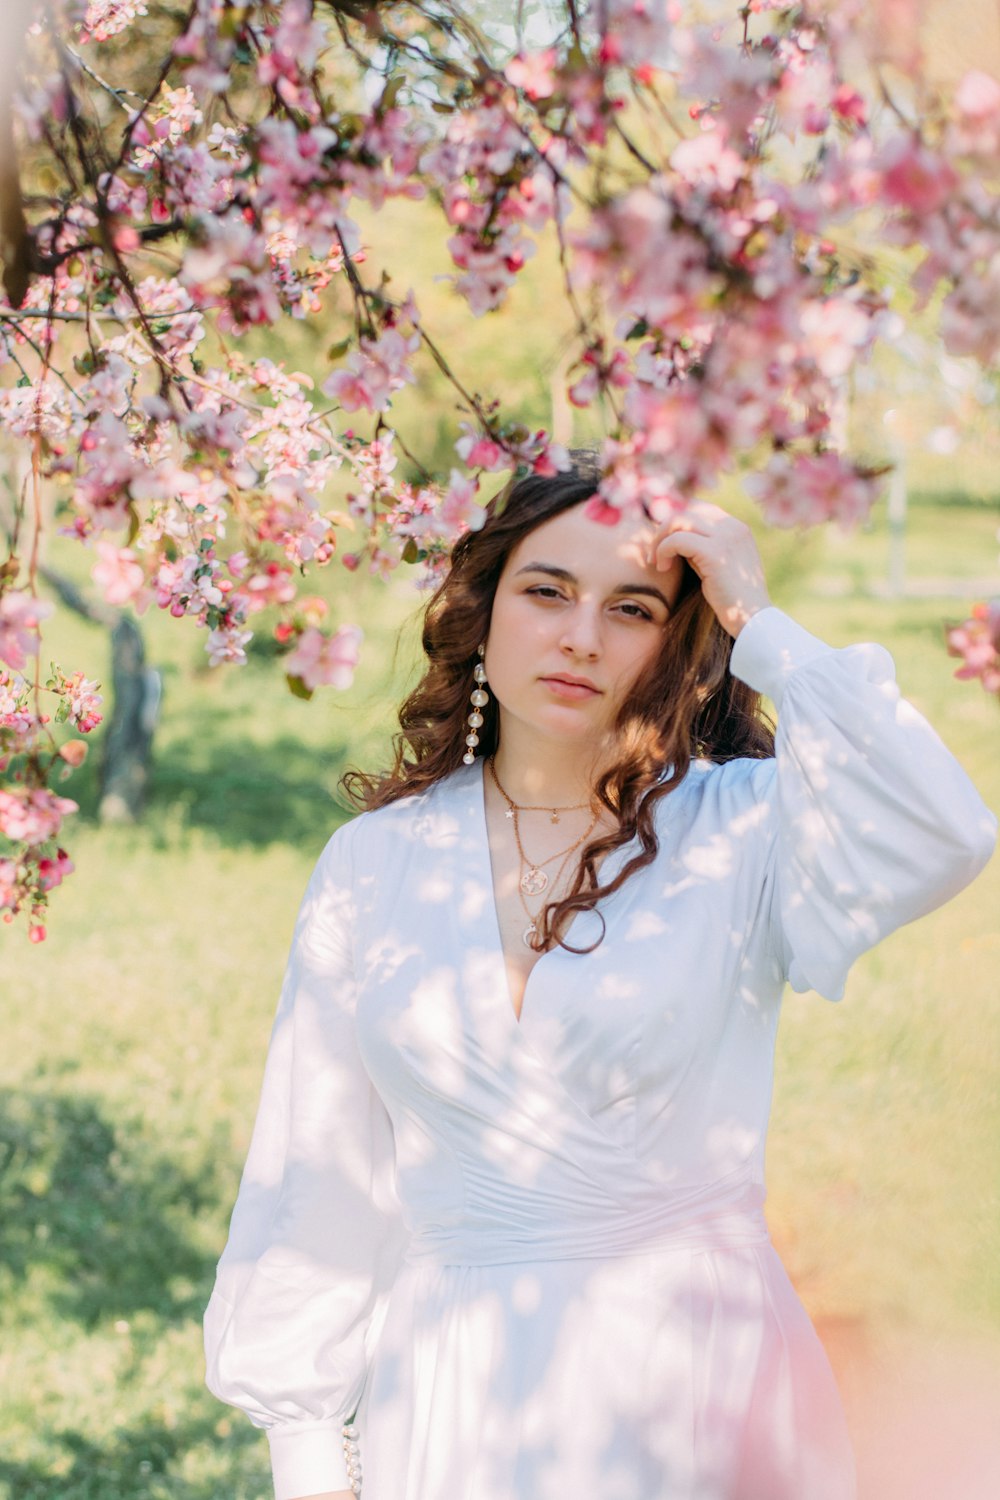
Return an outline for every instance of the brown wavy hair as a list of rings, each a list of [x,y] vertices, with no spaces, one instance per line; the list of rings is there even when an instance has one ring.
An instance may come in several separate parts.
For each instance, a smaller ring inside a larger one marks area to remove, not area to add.
[[[617,725],[619,757],[600,777],[595,790],[598,801],[617,821],[617,828],[585,845],[570,892],[544,909],[539,922],[539,948],[555,943],[580,953],[565,939],[575,913],[588,910],[653,861],[658,849],[655,819],[657,804],[682,782],[695,755],[720,763],[739,757],[766,758],[774,753],[773,727],[763,713],[760,695],[730,674],[729,663],[733,642],[704,598],[697,574],[685,562],[681,590],[669,614],[660,655],[652,671],[644,674],[620,709]],[[495,592],[507,560],[518,543],[539,525],[588,500],[596,490],[600,475],[592,453],[573,454],[573,469],[550,477],[531,475],[508,486],[487,505],[483,528],[465,533],[453,547],[450,570],[425,607],[422,641],[428,664],[421,680],[401,706],[392,767],[379,775],[350,770],[341,783],[352,804],[369,811],[426,790],[462,766],[470,691],[480,643],[487,640]],[[498,748],[499,714],[493,695],[484,710],[478,752],[486,758]],[[598,867],[606,856],[637,838],[640,848],[604,887],[598,880]]]

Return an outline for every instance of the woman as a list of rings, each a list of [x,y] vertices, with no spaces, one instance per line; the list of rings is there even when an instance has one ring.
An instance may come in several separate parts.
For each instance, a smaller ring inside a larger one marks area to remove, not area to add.
[[[852,1461],[833,1379],[818,1341],[769,1242],[763,1218],[763,1159],[776,1024],[783,983],[839,998],[852,959],[884,935],[958,892],[989,858],[996,824],[933,731],[897,694],[887,653],[869,645],[834,652],[772,607],[750,531],[708,503],[660,525],[637,516],[606,529],[586,515],[595,473],[582,462],[570,475],[522,480],[454,550],[452,570],[428,607],[425,678],[403,707],[395,767],[383,778],[353,777],[364,812],[327,843],[302,905],[268,1061],[257,1125],[206,1325],[210,1387],[269,1431],[277,1500],[696,1500],[845,1500],[854,1493]],[[764,692],[780,709],[776,753],[759,704]]]

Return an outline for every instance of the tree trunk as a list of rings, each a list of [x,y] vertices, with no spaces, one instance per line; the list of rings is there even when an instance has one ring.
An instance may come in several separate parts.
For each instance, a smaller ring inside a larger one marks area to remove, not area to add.
[[[161,678],[156,670],[146,666],[142,634],[135,620],[123,614],[116,620],[111,633],[112,653],[113,704],[105,741],[100,777],[99,815],[102,822],[135,822],[141,814],[147,787],[152,739],[157,719],[161,690]]]

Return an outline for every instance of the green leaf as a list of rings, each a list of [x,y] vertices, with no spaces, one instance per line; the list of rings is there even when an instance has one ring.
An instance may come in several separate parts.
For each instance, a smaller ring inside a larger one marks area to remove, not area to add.
[[[380,110],[389,110],[395,106],[401,89],[406,81],[404,74],[399,73],[389,80],[382,94],[379,104]]]
[[[420,550],[415,539],[411,536],[407,541],[402,552],[402,558],[404,562],[412,564],[417,562],[420,557]]]
[[[309,688],[301,678],[290,674],[286,674],[286,679],[289,689],[293,696],[307,701],[311,699],[313,695],[313,689]]]
[[[331,345],[327,351],[327,360],[334,361],[341,359],[347,352],[352,347],[353,340],[350,336]]]

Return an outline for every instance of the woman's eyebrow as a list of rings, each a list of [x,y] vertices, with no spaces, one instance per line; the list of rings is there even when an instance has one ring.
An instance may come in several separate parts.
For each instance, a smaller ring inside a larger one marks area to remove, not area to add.
[[[577,582],[576,577],[569,570],[553,565],[540,562],[531,562],[518,569],[515,577],[527,572],[541,572],[565,582]]]
[[[669,610],[671,605],[665,595],[654,586],[641,583],[623,583],[615,587],[611,592],[617,595],[645,596],[657,599]],[[574,583],[578,581],[571,571],[556,565],[539,562],[531,562],[519,568],[514,576],[529,572],[540,572],[563,582]]]

